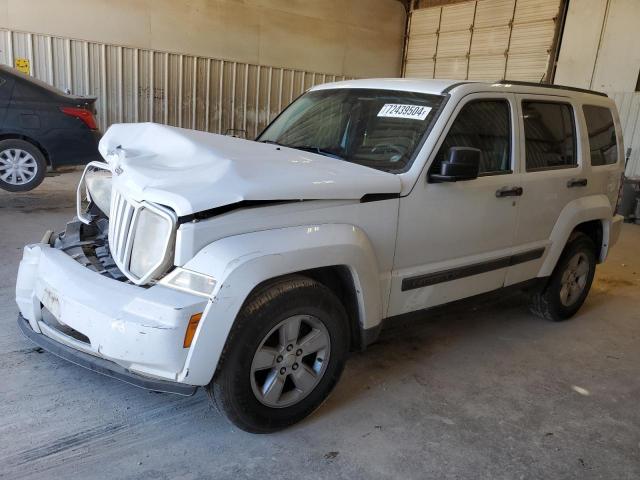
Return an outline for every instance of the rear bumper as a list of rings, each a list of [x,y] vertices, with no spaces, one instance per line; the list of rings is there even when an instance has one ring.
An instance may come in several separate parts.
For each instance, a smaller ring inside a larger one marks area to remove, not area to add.
[[[67,361],[100,374],[116,379],[141,388],[161,392],[190,396],[194,394],[198,387],[180,383],[148,378],[131,372],[113,362],[81,352],[49,338],[42,334],[36,333],[25,318],[19,313],[18,320],[19,328],[28,338],[41,348]]]

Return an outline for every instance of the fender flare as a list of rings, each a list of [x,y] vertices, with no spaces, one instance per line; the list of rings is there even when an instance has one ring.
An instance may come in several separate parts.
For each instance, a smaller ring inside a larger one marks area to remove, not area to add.
[[[212,276],[218,282],[199,324],[179,380],[198,385],[205,385],[209,383],[215,372],[229,333],[244,302],[256,286],[269,279],[309,269],[339,265],[348,267],[353,279],[357,297],[360,323],[361,328],[370,328],[379,324],[382,318],[382,297],[379,268],[374,251],[366,234],[356,226],[344,224],[321,224],[260,231],[228,237],[214,242],[205,247],[192,259],[185,264],[184,268]]]
[[[578,225],[585,222],[597,220],[602,222],[602,230],[603,236],[601,250],[599,254],[599,262],[604,261],[608,251],[612,211],[611,203],[606,195],[601,194],[583,197],[569,202],[562,210],[555,224],[550,236],[551,243],[547,254],[538,274],[539,278],[551,275],[564,248],[571,234]]]

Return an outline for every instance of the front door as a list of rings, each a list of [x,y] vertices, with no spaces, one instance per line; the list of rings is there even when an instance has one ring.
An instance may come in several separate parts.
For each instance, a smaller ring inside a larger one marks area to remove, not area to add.
[[[511,94],[481,93],[467,96],[458,105],[428,162],[425,170],[410,194],[401,198],[397,241],[388,317],[441,304],[493,290],[503,286],[507,269],[511,261],[521,189],[518,167],[519,147],[519,132],[516,119],[515,96]],[[473,180],[445,183],[429,183],[428,172],[436,172],[451,147],[473,147],[481,150],[480,176]]]

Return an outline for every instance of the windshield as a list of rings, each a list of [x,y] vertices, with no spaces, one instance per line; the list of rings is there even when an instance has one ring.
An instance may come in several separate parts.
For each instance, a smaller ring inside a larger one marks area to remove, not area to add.
[[[412,92],[370,89],[334,89],[307,92],[295,101],[267,127],[257,140],[312,152],[386,171],[395,172],[407,170],[429,128],[444,97]]]

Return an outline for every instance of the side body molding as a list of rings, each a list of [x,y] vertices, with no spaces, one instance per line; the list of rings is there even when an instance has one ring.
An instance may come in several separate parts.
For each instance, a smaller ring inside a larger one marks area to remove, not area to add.
[[[357,296],[361,328],[370,328],[379,324],[382,318],[382,293],[378,264],[374,251],[365,233],[356,226],[343,224],[320,224],[261,231],[228,237],[214,242],[201,250],[195,257],[185,264],[185,268],[212,276],[218,281],[213,297],[209,302],[199,325],[179,380],[195,385],[207,385],[213,376],[229,333],[242,304],[253,289],[262,282],[275,277],[308,269],[339,265],[348,267],[353,279]]]
[[[599,253],[599,261],[603,262],[606,258],[610,242],[611,221],[613,208],[609,199],[605,194],[586,196],[572,201],[566,205],[560,214],[555,224],[550,237],[551,245],[540,270],[537,276],[542,277],[551,275],[569,237],[576,226],[582,223],[595,220],[601,221],[603,236],[602,247]]]

